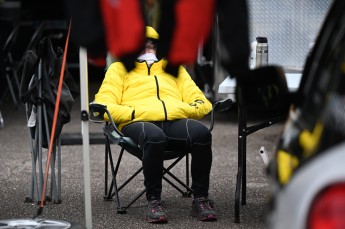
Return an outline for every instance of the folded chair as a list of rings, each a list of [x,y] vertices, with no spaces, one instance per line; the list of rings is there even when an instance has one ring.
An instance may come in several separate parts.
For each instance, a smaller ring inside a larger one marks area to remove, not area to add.
[[[63,50],[59,48],[55,50],[49,37],[45,37],[39,41],[39,47],[37,52],[33,50],[27,51],[24,59],[23,76],[21,82],[20,99],[25,104],[29,134],[29,142],[31,150],[32,168],[32,174],[30,182],[28,194],[25,201],[29,203],[34,202],[40,203],[44,181],[43,160],[44,162],[44,148],[49,149],[50,136],[52,128],[56,98],[62,61]],[[60,148],[56,151],[63,125],[70,121],[70,112],[74,103],[75,99],[79,94],[78,89],[67,69],[64,69],[65,73],[55,133],[53,150],[50,164],[51,172],[50,195],[44,197],[46,201],[53,201],[53,203],[61,203],[61,155]],[[57,160],[57,169],[55,166],[55,160]]]
[[[131,181],[143,170],[142,166],[121,184],[119,184],[119,176],[123,176],[120,172],[120,165],[124,152],[127,152],[137,158],[141,161],[143,153],[139,147],[129,137],[125,137],[118,129],[105,105],[90,103],[90,120],[94,122],[104,123],[103,130],[106,139],[105,152],[105,175],[104,198],[106,200],[112,200],[115,196],[115,201],[117,213],[122,214],[126,213],[126,209],[128,208],[146,192],[145,188],[128,201],[126,205],[122,204],[119,193]],[[190,188],[189,181],[189,156],[188,152],[164,151],[164,161],[170,160],[172,161],[169,166],[163,168],[163,179],[173,187],[185,197],[190,197],[194,191]],[[232,99],[227,99],[214,103],[211,115],[211,123],[208,131],[212,131],[214,123],[214,118],[215,112],[229,110],[232,104]],[[185,183],[172,173],[171,170],[177,163],[181,161],[185,156],[186,160],[186,179]],[[120,151],[115,165],[114,161],[111,144],[114,144],[120,147]],[[103,122],[103,118],[106,113],[110,118],[110,122]],[[111,174],[111,183],[108,187],[108,172],[110,168]]]

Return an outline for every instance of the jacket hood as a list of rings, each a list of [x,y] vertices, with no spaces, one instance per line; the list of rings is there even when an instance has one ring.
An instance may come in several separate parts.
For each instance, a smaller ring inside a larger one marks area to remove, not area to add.
[[[146,37],[149,38],[157,40],[159,39],[159,35],[156,30],[152,27],[150,26],[146,26]]]

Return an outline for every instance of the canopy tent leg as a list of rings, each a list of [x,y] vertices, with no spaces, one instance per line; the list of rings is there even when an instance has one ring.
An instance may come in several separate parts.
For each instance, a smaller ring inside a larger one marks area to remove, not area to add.
[[[90,165],[89,146],[89,124],[88,120],[89,108],[88,83],[87,59],[87,53],[86,49],[81,47],[79,51],[80,83],[81,108],[81,118],[82,116],[81,125],[81,130],[83,142],[83,152],[84,174],[84,178],[85,200],[85,210],[86,228],[91,229],[92,228],[91,193]]]

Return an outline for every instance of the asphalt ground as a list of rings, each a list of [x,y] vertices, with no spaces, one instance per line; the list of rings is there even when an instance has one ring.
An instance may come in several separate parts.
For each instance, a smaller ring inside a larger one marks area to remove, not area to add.
[[[241,207],[241,223],[234,223],[235,190],[237,169],[237,140],[238,136],[237,123],[237,109],[233,107],[231,111],[221,114],[217,114],[213,133],[213,165],[211,173],[210,198],[214,200],[219,219],[214,222],[200,222],[190,216],[192,198],[183,198],[178,192],[165,182],[163,182],[162,200],[165,207],[169,223],[162,225],[153,225],[145,222],[146,208],[146,202],[143,196],[127,210],[127,214],[116,214],[114,201],[107,202],[103,200],[104,176],[104,145],[90,145],[91,176],[92,224],[93,228],[217,228],[265,228],[267,202],[269,198],[270,182],[264,168],[264,163],[258,152],[261,146],[265,146],[270,159],[283,128],[283,123],[279,123],[259,131],[247,137],[247,204]],[[0,177],[0,220],[9,219],[22,219],[31,218],[36,214],[38,207],[37,203],[25,203],[24,201],[28,193],[31,176],[32,165],[30,153],[29,136],[26,124],[25,108],[23,104],[17,109],[8,99],[1,107],[5,124],[4,128],[0,129],[0,152],[1,156]],[[81,144],[71,146],[62,146],[62,204],[56,204],[49,202],[45,205],[41,218],[74,222],[85,225],[84,185],[83,162],[83,154]],[[71,121],[63,127],[63,133],[80,133],[81,129],[80,110],[80,97],[74,105],[71,115]],[[126,175],[141,163],[137,159],[129,155],[125,155],[122,170]],[[141,174],[138,179],[124,193],[124,199],[134,193],[143,186],[143,179]],[[265,119],[268,114],[257,111],[251,111],[248,118],[249,124],[253,124]],[[179,177],[183,178],[185,165],[183,161],[172,170]],[[101,132],[102,124],[90,123],[90,132]],[[89,88],[98,88],[99,83],[92,83]],[[94,97],[94,90],[90,89],[90,102]],[[202,122],[209,125],[209,117],[205,117]],[[114,147],[114,152],[119,152],[119,148]],[[43,155],[47,154],[45,149]]]

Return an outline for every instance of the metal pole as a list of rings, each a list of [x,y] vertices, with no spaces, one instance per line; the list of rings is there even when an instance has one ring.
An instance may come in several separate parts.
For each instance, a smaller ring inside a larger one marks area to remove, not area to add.
[[[84,178],[85,200],[85,210],[86,228],[91,229],[92,228],[91,193],[90,165],[89,148],[89,125],[88,118],[89,108],[88,85],[87,57],[87,53],[86,49],[81,47],[79,53],[80,80],[81,110],[81,118],[82,116],[81,125],[81,130],[83,142],[83,150],[84,172]]]

